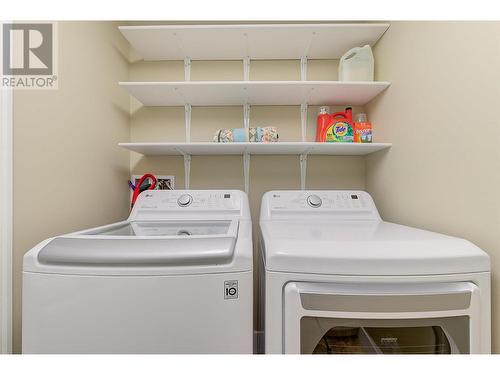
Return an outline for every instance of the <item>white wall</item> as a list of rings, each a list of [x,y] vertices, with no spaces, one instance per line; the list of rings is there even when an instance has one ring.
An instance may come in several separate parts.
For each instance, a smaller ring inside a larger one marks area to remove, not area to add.
[[[366,160],[366,187],[374,197],[384,219],[466,238],[487,251],[491,257],[493,273],[492,294],[493,312],[492,331],[493,351],[498,353],[500,349],[499,283],[500,279],[500,207],[498,196],[500,189],[500,178],[497,170],[500,163],[500,116],[497,112],[500,101],[500,22],[394,22],[375,48],[376,78],[393,82],[391,87],[367,106],[374,128],[377,141],[392,142],[394,146],[388,151],[375,154]]]

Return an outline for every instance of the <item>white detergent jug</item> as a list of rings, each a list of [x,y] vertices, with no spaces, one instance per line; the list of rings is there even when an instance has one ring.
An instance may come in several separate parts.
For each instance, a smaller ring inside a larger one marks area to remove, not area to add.
[[[374,58],[370,45],[364,45],[366,46],[353,48],[343,55],[340,60],[339,67],[339,81],[374,81]]]

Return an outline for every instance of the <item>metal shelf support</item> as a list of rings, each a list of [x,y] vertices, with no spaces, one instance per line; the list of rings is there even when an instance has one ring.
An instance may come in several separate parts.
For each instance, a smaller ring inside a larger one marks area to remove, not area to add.
[[[186,143],[190,142],[191,140],[191,118],[192,108],[190,104],[185,104],[185,135]]]
[[[187,56],[184,60],[184,77],[185,81],[190,81],[191,79],[191,59],[188,57]]]
[[[304,142],[306,141],[307,119],[307,115],[308,105],[306,102],[301,104],[301,129],[302,141]],[[307,56],[303,56],[300,61],[301,79],[301,81],[306,81],[307,79]]]
[[[308,105],[307,103],[303,103],[302,105],[301,103],[301,130],[302,142],[304,142],[306,141],[307,131],[307,123],[308,109]]]
[[[243,67],[244,77],[244,81],[249,81],[250,79],[250,58],[251,57],[247,56],[243,59]]]
[[[249,153],[245,151],[243,154],[243,161],[244,183],[244,188],[246,193],[249,194],[249,185],[250,177],[249,179],[250,163],[251,158]],[[248,143],[249,140],[249,136],[250,116],[250,112],[251,106],[246,102],[243,107],[243,119],[245,134],[245,138]]]
[[[191,120],[192,108],[190,104],[185,104],[185,137],[186,143],[191,142]],[[191,155],[183,153],[184,164],[185,189],[188,190],[190,186],[190,177]],[[184,60],[184,77],[185,81],[191,81],[191,60],[188,56]]]
[[[249,180],[250,164],[250,160],[251,158],[249,153],[247,152],[246,151],[243,155],[244,178],[244,185],[245,191],[248,195],[249,191]]]
[[[245,131],[245,138],[247,142],[249,141],[249,137],[250,117],[250,105],[248,104],[244,104],[243,109],[243,124]]]
[[[300,61],[301,77],[301,81],[306,81],[307,79],[307,56],[303,56]]]
[[[185,189],[188,190],[190,186],[190,171],[191,159],[191,155],[189,154],[185,154],[183,155],[184,159],[184,169],[185,185]]]
[[[301,190],[305,190],[306,184],[307,163],[307,153],[304,153],[299,156],[300,164],[301,184]]]

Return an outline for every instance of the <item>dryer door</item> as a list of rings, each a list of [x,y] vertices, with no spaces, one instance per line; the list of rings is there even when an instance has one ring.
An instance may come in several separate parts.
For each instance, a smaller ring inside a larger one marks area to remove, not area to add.
[[[474,284],[467,282],[424,284],[341,284],[292,282],[286,285],[284,292],[284,353],[325,354],[427,354],[480,353],[479,304],[478,288]]]

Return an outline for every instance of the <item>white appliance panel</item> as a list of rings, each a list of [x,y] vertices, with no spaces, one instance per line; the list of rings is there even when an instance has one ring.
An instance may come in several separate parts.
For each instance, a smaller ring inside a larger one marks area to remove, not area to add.
[[[177,353],[252,353],[253,318],[252,309],[252,272],[212,275],[99,277],[24,273],[23,311],[23,353],[93,354],[98,353],[146,354]],[[229,281],[237,281],[238,298],[230,299],[225,298],[225,283]]]
[[[55,237],[43,241],[25,254],[23,265],[23,353],[81,354],[138,353],[144,354],[163,353],[253,353],[253,267],[252,228],[246,193],[234,190],[176,191],[154,190],[141,193],[127,221]]]
[[[467,353],[491,353],[490,260],[486,253],[466,240],[441,234],[382,221],[371,197],[366,192],[341,190],[337,191],[271,191],[263,195],[260,216],[260,241],[262,274],[259,283],[259,294],[262,298],[258,320],[265,337],[261,351],[269,354],[288,353],[335,353],[339,348],[368,353],[406,352]]]

